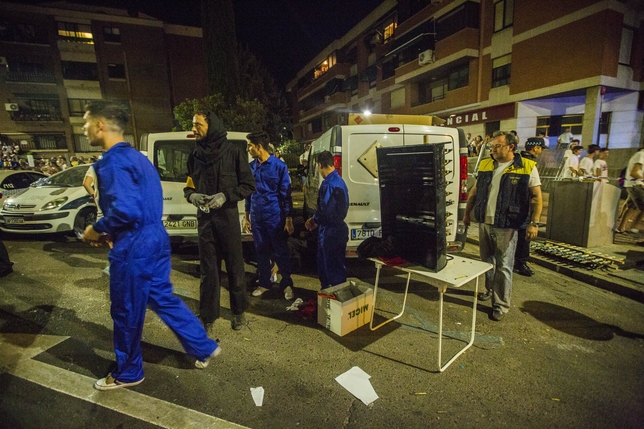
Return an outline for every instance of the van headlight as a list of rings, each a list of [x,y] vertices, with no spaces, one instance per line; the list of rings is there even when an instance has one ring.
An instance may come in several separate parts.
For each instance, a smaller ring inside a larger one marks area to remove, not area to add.
[[[45,204],[41,209],[42,210],[47,210],[56,209],[62,206],[68,199],[68,197],[62,197],[51,201]]]

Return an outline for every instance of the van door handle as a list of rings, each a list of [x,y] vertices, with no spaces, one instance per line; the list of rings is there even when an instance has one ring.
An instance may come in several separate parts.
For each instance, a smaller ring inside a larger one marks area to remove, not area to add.
[[[363,224],[363,228],[368,228],[370,229],[382,227],[380,222],[367,222]]]

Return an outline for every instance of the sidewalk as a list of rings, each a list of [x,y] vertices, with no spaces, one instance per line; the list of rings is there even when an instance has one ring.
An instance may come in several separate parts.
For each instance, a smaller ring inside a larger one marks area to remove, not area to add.
[[[540,254],[531,250],[531,262],[535,264],[583,282],[639,302],[644,303],[644,247],[636,245],[635,241],[642,241],[644,237],[628,235],[618,235],[613,244],[596,248],[588,248],[589,252],[598,253],[623,259],[627,262],[617,268],[591,269],[566,261]],[[467,241],[478,246],[479,241],[478,224],[472,223],[467,233]],[[546,241],[542,237],[545,232],[545,227],[541,227],[538,240]]]

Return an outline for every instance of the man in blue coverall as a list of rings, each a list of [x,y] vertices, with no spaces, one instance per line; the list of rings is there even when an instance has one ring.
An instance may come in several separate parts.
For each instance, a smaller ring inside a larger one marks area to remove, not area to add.
[[[317,209],[313,216],[306,221],[305,226],[307,230],[312,231],[318,228],[318,240],[317,257],[318,273],[322,289],[345,282],[347,277],[345,263],[346,247],[348,240],[348,228],[344,220],[348,212],[349,202],[348,190],[344,181],[335,168],[333,156],[329,151],[323,151],[317,157],[318,170],[324,179],[318,192]]]
[[[259,287],[253,291],[252,295],[257,297],[263,294],[271,288],[271,256],[277,265],[281,276],[280,286],[284,293],[285,299],[290,300],[294,298],[291,264],[287,236],[293,234],[291,184],[287,165],[269,153],[269,143],[266,133],[259,132],[246,135],[249,141],[248,152],[255,159],[249,164],[257,185],[255,191],[246,199],[245,212],[245,228],[252,231],[256,252],[259,276]]]
[[[147,158],[123,140],[123,132],[128,120],[127,109],[115,102],[95,101],[86,107],[84,132],[92,146],[100,146],[105,151],[103,158],[94,165],[101,197],[99,204],[104,216],[93,225],[88,226],[83,233],[83,240],[97,246],[110,241],[114,244],[108,256],[111,268],[110,284],[111,314],[114,324],[113,340],[116,358],[116,368],[104,378],[97,380],[94,386],[97,390],[110,390],[139,384],[144,380],[142,353],[140,345],[147,305],[154,311],[175,334],[188,354],[196,357],[195,367],[206,368],[210,358],[218,355],[221,349],[215,341],[209,339],[203,326],[182,300],[173,294],[170,279],[171,268],[169,239],[161,221],[163,200],[161,185],[157,171]]]

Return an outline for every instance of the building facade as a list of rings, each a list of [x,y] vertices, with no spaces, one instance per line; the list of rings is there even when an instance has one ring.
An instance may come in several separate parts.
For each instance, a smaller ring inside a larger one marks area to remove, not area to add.
[[[498,129],[515,130],[523,140],[544,131],[552,145],[556,145],[556,137],[569,127],[585,146],[593,142],[614,149],[636,149],[642,141],[644,70],[644,9],[641,2],[613,0],[479,0],[386,0],[355,27],[316,56],[288,85],[293,110],[295,138],[310,142],[335,124],[347,124],[347,113],[369,110],[375,113],[434,115],[445,119],[448,125],[461,127],[473,135],[490,135]]]
[[[173,125],[173,107],[188,98],[199,98],[206,95],[207,81],[201,28],[172,25],[144,15],[131,16],[123,10],[63,3],[56,3],[55,7],[43,7],[0,2],[0,97],[4,110],[0,115],[0,138],[5,143],[18,143],[23,151],[29,151],[46,157],[56,152],[75,153],[96,151],[88,145],[82,131],[84,107],[88,101],[99,99],[119,101],[130,107],[131,117],[125,138],[135,145],[143,133],[170,131]]]

